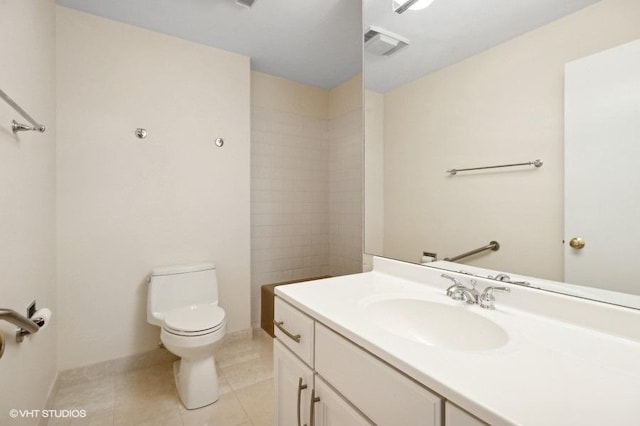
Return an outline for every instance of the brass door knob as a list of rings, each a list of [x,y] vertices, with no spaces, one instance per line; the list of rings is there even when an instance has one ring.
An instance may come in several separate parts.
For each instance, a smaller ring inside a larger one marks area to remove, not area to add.
[[[583,248],[586,244],[584,240],[582,238],[578,237],[575,237],[570,240],[569,244],[571,248],[578,249],[578,250]]]

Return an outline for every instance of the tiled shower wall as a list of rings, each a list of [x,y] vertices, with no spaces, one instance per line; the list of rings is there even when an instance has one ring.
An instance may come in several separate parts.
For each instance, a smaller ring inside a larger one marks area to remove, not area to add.
[[[363,183],[362,109],[358,108],[341,114],[329,120],[329,224],[329,275],[336,276],[362,272],[363,215],[362,211]]]
[[[251,158],[251,216],[252,286],[252,323],[259,323],[260,301],[260,287],[265,284],[324,275],[329,274],[329,141],[328,120],[258,107],[252,107]]]
[[[324,275],[338,276],[362,271],[362,202],[363,192],[362,177],[363,157],[362,130],[362,81],[360,75],[331,90],[324,90],[254,72],[252,91],[251,182],[252,324],[258,324],[260,317],[261,285],[293,280],[301,280]]]

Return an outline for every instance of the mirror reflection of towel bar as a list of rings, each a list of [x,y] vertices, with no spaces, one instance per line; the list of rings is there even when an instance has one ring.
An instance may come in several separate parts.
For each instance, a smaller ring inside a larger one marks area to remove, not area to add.
[[[500,249],[500,244],[496,241],[492,241],[487,245],[470,251],[453,257],[443,259],[446,261],[455,262],[459,260],[488,250],[497,251]]]
[[[459,172],[468,171],[488,169],[499,168],[511,167],[520,166],[534,166],[537,168],[541,167],[544,163],[539,159],[530,162],[501,165],[489,166],[471,168],[459,169],[452,169],[445,171],[453,176]]]

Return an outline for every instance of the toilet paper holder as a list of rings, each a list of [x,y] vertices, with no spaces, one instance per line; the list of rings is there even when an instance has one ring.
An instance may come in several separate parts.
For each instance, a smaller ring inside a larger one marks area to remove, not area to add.
[[[0,308],[0,320],[4,320],[13,324],[19,327],[16,333],[16,342],[20,343],[23,341],[25,336],[37,333],[41,328],[45,325],[46,321],[44,317],[38,315],[39,311],[34,314],[34,318],[31,319],[26,317],[11,309]]]

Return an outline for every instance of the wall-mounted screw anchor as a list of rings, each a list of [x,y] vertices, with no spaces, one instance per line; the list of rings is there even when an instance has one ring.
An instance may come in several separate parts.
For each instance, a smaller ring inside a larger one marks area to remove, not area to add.
[[[140,139],[142,139],[146,138],[147,134],[147,132],[145,129],[141,128],[137,128],[135,131],[135,135]]]

